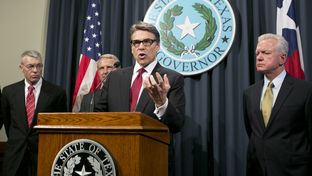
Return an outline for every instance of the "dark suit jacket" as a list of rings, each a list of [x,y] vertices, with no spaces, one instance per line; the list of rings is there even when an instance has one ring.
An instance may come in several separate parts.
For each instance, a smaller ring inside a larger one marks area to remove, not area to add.
[[[24,91],[25,84],[23,79],[22,81],[12,84],[8,86],[3,89],[1,101],[2,105],[2,112],[4,123],[5,129],[8,139],[5,152],[3,170],[3,176],[15,176],[20,165],[24,158],[22,157],[27,156],[27,161],[32,163],[36,168],[37,164],[38,140],[38,136],[37,132],[33,127],[37,121],[37,114],[40,112],[67,112],[67,99],[65,91],[63,89],[44,80],[42,81],[42,85],[35,111],[35,116],[32,123],[31,128],[28,128],[27,123],[26,117],[25,100],[25,89]],[[26,173],[22,175],[28,175]]]
[[[110,74],[106,82],[104,85],[100,95],[95,95],[99,97],[99,99],[95,104],[94,111],[103,112],[130,112],[130,101],[129,97],[130,93],[131,82],[133,71],[133,67],[129,67],[121,69],[115,71]],[[167,74],[171,87],[168,93],[168,107],[165,113],[161,118],[161,121],[169,127],[170,132],[174,133],[180,131],[184,123],[185,106],[184,83],[184,79],[182,75],[174,71],[167,69],[163,67],[159,64],[157,64],[152,73],[154,75],[156,71],[162,75]],[[145,90],[143,91],[136,108],[136,111],[141,112],[156,119],[158,119],[156,115],[152,112],[155,110],[155,105]]]
[[[254,176],[264,176],[266,171],[266,175],[282,176],[286,175],[293,176],[311,176],[311,156],[311,146],[312,142],[311,138],[312,134],[312,87],[310,83],[293,78],[287,74],[282,85],[273,108],[267,127],[265,128],[261,111],[260,106],[261,93],[263,85],[263,81],[258,82],[244,91],[243,101],[245,125],[249,139],[247,166],[247,175]]]
[[[99,97],[98,95],[99,95],[101,90],[96,90],[96,91],[89,93],[83,96],[80,107],[80,112],[93,112],[94,106],[94,104],[98,101]]]

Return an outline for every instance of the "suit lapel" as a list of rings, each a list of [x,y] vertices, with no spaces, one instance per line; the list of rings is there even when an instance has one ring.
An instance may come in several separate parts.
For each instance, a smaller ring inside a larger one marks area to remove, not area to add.
[[[42,80],[42,84],[40,92],[36,106],[35,113],[35,115],[32,122],[32,126],[37,120],[38,114],[40,112],[44,112],[49,101],[50,101],[50,97],[49,92],[54,90],[49,90],[49,87],[47,87],[46,81]]]
[[[17,121],[21,123],[20,125],[24,127],[24,129],[28,129],[27,122],[26,114],[25,99],[25,86],[24,81],[25,80],[21,81],[17,87],[17,90],[15,96],[15,104],[17,108],[17,112],[20,112],[20,118],[21,120]]]
[[[144,88],[143,90],[138,103],[136,109],[136,111],[144,112],[145,109],[149,103],[153,103],[151,98],[149,96],[146,90]],[[162,75],[163,75],[161,67],[159,63],[158,62],[152,72],[152,75],[155,75],[156,72],[158,72]]]
[[[264,82],[265,81],[261,81],[257,83],[254,96],[256,101],[253,102],[255,102],[255,106],[257,110],[257,114],[256,112],[257,117],[256,118],[257,122],[263,131],[265,130],[265,127],[262,113],[260,107],[262,91],[263,86]]]
[[[279,92],[275,103],[273,107],[271,115],[268,123],[268,127],[269,127],[271,123],[276,117],[278,113],[278,112],[291,91],[293,87],[293,83],[288,75],[287,74],[283,82]]]
[[[34,124],[34,122],[36,122],[38,117],[38,113],[42,111],[41,109],[44,108],[41,106],[45,104],[44,103],[48,98],[48,97],[44,95],[46,95],[45,91],[45,87],[44,80],[42,80],[42,84],[38,99],[36,105],[35,114],[31,124],[32,127]]]
[[[120,102],[124,103],[124,106],[120,106],[125,108],[125,111],[130,111],[130,93],[131,81],[133,73],[133,71],[134,67],[130,67],[132,68],[130,69],[125,70],[122,77],[122,81],[120,83],[120,87],[121,91],[119,91],[121,97],[119,98],[123,100]]]
[[[49,96],[46,92],[46,85],[44,80],[42,80],[42,84],[40,92],[36,106],[35,114],[38,114],[36,113],[41,112],[43,107],[41,106],[44,105],[47,100],[48,100]]]
[[[143,90],[138,103],[135,109],[135,111],[138,111],[143,112],[148,102],[152,101],[151,100],[149,97],[148,93],[143,88]]]

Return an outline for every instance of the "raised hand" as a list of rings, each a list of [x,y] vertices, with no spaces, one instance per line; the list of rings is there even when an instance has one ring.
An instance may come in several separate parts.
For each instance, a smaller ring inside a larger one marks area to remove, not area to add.
[[[157,72],[156,71],[156,76],[157,82],[155,79],[153,75],[147,76],[149,77],[144,78],[143,82],[144,90],[145,88],[151,98],[154,102],[157,108],[165,104],[167,98],[167,94],[170,88],[170,85],[169,80],[166,74],[165,74],[162,79],[161,75]]]

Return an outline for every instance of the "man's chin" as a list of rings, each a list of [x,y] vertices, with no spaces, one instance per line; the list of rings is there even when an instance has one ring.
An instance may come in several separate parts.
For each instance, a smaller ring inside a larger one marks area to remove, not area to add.
[[[263,74],[267,71],[266,70],[262,68],[256,68],[256,71]]]
[[[39,80],[40,79],[31,79],[30,81],[33,85],[37,83]]]

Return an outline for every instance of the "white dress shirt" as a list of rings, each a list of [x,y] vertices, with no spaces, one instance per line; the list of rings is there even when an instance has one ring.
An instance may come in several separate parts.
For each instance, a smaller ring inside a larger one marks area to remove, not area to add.
[[[153,71],[157,64],[157,60],[155,58],[155,60],[144,68],[145,70],[146,71],[142,74],[142,78],[143,80],[151,75]],[[168,99],[167,97],[165,104],[157,108],[155,104],[155,108],[154,113],[160,120],[161,118],[161,117],[165,112],[167,108],[168,104]],[[131,87],[138,74],[138,70],[142,67],[136,62],[134,68],[132,78],[131,85]],[[144,88],[143,89],[143,85],[142,85],[138,98],[139,101],[142,92]]]
[[[279,92],[283,82],[286,75],[286,71],[284,69],[277,77],[272,80],[273,85],[274,85],[272,89],[273,93],[273,101],[272,106],[274,107],[275,102],[277,98]],[[262,89],[261,102],[262,102],[264,94],[268,85],[270,81],[268,80],[266,76],[264,76],[264,84]],[[260,110],[261,108],[261,104],[263,103],[260,103]]]
[[[36,107],[39,95],[41,90],[42,82],[42,78],[40,78],[38,82],[34,85],[32,85],[34,88],[33,92],[35,97],[35,109]],[[28,88],[30,85],[26,80],[25,78],[25,89],[24,87],[25,93],[25,104],[26,106],[26,101],[28,92]]]

